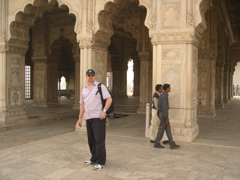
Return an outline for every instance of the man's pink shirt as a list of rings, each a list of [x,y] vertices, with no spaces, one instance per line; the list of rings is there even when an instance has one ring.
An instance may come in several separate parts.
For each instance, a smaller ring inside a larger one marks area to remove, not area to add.
[[[98,87],[99,82],[95,81],[91,89],[88,89],[88,84],[86,84],[82,91],[82,93],[80,99],[80,104],[83,104],[84,102],[84,107],[86,120],[89,119],[96,118],[100,118],[100,117],[102,110],[102,103],[100,94],[98,91]],[[109,97],[111,97],[105,85],[101,84],[103,99],[105,99]]]

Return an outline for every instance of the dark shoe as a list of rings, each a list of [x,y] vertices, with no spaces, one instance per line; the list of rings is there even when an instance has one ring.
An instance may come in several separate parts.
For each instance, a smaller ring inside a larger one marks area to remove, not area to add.
[[[154,140],[150,140],[150,143],[154,143]]]
[[[170,145],[170,149],[177,149],[181,147],[182,146],[180,146],[176,144],[172,144],[174,145]]]
[[[163,144],[169,144],[169,142],[170,141],[167,140],[163,141]]]
[[[158,144],[154,144],[154,148],[164,148],[166,147],[162,146],[159,142]]]

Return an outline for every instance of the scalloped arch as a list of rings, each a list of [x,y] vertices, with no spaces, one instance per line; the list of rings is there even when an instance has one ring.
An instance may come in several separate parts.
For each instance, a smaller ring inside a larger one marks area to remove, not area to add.
[[[197,30],[201,33],[206,30],[207,27],[205,19],[205,15],[208,10],[212,7],[212,5],[211,1],[207,0],[196,0],[195,7],[196,15],[195,22],[195,26]]]
[[[8,36],[7,41],[11,41],[12,39],[17,38],[14,34],[13,29],[15,25],[16,29],[19,23],[20,24],[27,26],[25,28],[29,27],[30,28],[34,23],[37,17],[41,17],[44,13],[45,12],[51,10],[51,9],[54,5],[58,4],[58,7],[65,6],[68,8],[69,14],[73,14],[76,18],[76,22],[74,28],[74,32],[78,33],[76,29],[79,16],[78,18],[78,14],[74,9],[73,11],[72,7],[69,2],[65,1],[57,0],[48,0],[44,1],[40,0],[30,0],[22,3],[23,4],[17,5],[19,6],[8,18]],[[21,40],[24,40],[24,37],[20,37]],[[30,20],[28,21],[24,21],[24,19]],[[28,41],[27,37],[25,41]]]

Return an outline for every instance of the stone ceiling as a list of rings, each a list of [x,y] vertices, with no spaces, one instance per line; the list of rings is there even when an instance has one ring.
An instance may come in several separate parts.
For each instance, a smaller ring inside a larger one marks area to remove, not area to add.
[[[240,42],[240,0],[225,0],[227,8],[229,15],[230,20],[233,30],[233,32],[236,42]]]

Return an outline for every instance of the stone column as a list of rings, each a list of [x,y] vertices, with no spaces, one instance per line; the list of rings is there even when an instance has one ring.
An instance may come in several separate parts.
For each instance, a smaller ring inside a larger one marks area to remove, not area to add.
[[[48,75],[47,72],[47,57],[43,57],[41,58],[32,58],[34,66],[33,83],[33,101],[32,105],[35,106],[46,107],[48,106],[47,91],[48,91],[47,84]]]
[[[152,37],[153,51],[153,87],[152,91],[154,91],[154,85],[158,83],[164,84],[167,83],[171,85],[171,91],[169,94],[169,98],[170,110],[169,112],[172,130],[173,135],[175,140],[185,141],[190,142],[194,140],[199,133],[199,127],[197,123],[197,96],[198,54],[199,35],[194,31],[182,31],[180,32],[165,32],[153,33]]]
[[[204,52],[198,53],[203,55],[203,54],[207,56],[206,58],[202,57],[199,57],[198,68],[198,95],[197,99],[198,103],[198,109],[197,113],[198,117],[214,117],[216,116],[215,103],[215,74],[216,60],[213,55],[213,57],[209,56],[208,52],[202,51]]]
[[[1,8],[0,15],[0,132],[2,129],[6,129],[6,122],[5,124],[7,117],[7,60],[6,55],[7,51],[6,38],[6,29],[7,21],[6,23],[7,17],[6,19],[7,13],[6,14],[7,9],[7,5],[6,1],[2,1],[2,0],[0,2],[0,10]]]
[[[9,48],[6,58],[7,58],[7,87],[6,85],[7,91],[7,110],[6,114],[7,118],[5,122],[6,122],[7,126],[12,126],[12,124],[17,124],[20,120],[22,121],[27,120],[28,116],[25,110],[25,95],[24,86],[25,58],[25,54],[27,50],[27,46],[24,45],[8,44]]]
[[[1,89],[0,94],[0,132],[2,129],[6,129],[7,111],[7,60],[6,56],[7,48],[6,44],[0,40],[1,45],[0,46],[0,91]]]
[[[216,64],[216,84],[215,101],[215,106],[218,108],[222,108],[224,107],[223,100],[223,84],[224,80],[223,82],[224,70],[224,63],[220,61],[217,61]]]
[[[150,52],[141,52],[137,55],[139,55],[140,63],[140,102],[139,107],[137,111],[137,113],[142,114],[146,113],[146,105],[147,103],[151,103],[152,99],[151,97],[152,89],[151,91],[152,86],[151,79],[151,67],[152,69],[151,62],[151,56]]]
[[[122,78],[121,74],[122,70],[122,64],[120,60],[120,57],[116,54],[111,54],[112,62],[113,79],[113,91],[114,97],[119,98],[123,97],[122,96],[122,86],[121,88],[122,82]]]
[[[227,62],[225,62],[224,70],[223,74],[224,72],[223,78],[224,76],[223,82],[224,80],[223,89],[223,102],[226,103],[228,102],[228,92],[229,80],[228,82],[229,78],[229,70],[227,64]]]
[[[123,65],[122,63],[121,79],[122,77],[121,90],[121,98],[128,98],[127,93],[127,73],[128,67],[126,62],[128,61],[124,60],[128,58],[124,58],[123,64],[124,63]]]
[[[49,60],[48,58],[47,69],[47,87],[47,96],[48,106],[53,105],[57,105],[59,104],[58,95],[58,83],[59,75],[58,64],[57,60],[59,59],[52,60],[54,59]]]
[[[80,91],[81,91],[80,88],[80,78],[79,73],[80,75],[80,58],[78,57],[76,57],[74,58],[75,62],[75,97],[74,102],[73,109],[79,109]]]
[[[198,57],[198,97],[197,99],[198,103],[198,107],[197,114],[198,112],[198,117],[215,117],[216,115],[215,104],[215,74],[217,47],[217,29],[216,12],[214,8],[213,8],[207,12],[205,16],[206,18],[207,28],[201,36]]]
[[[134,59],[134,65],[133,69],[134,73],[134,91],[133,96],[137,97],[140,96],[140,62],[138,57],[137,57],[135,58]]]

